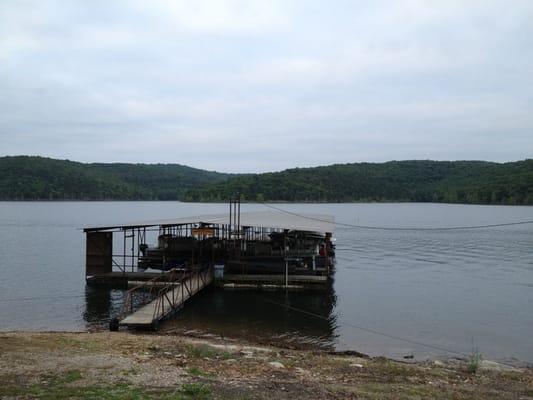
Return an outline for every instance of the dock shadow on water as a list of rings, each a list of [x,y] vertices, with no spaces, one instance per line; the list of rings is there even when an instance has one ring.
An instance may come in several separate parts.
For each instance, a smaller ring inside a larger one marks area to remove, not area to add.
[[[107,329],[111,319],[119,314],[123,304],[126,292],[126,289],[120,289],[104,287],[98,287],[86,285],[85,290],[85,309],[83,313],[83,319],[87,329]]]
[[[306,348],[330,350],[334,349],[338,340],[337,327],[337,317],[334,313],[336,298],[332,282],[322,289],[290,290],[257,290],[211,287],[198,294],[171,318],[165,321],[158,329],[164,333],[211,335],[227,338],[244,339],[255,343],[280,345],[285,347],[302,349]],[[87,329],[104,329],[108,327],[109,321],[119,313],[125,296],[125,290],[86,286],[84,319]]]
[[[337,338],[337,318],[333,312],[336,300],[332,284],[321,290],[302,290],[296,291],[274,290],[249,290],[212,288],[194,299],[172,319],[166,322],[162,328],[167,331],[175,330],[182,332],[189,330],[196,330],[221,336],[248,339],[256,343],[275,344],[297,348],[314,348],[333,349]],[[299,311],[304,309],[308,314]]]

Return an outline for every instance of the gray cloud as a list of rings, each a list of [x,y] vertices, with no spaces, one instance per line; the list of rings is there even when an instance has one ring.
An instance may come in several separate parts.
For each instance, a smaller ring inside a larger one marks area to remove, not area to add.
[[[513,160],[530,157],[533,149],[533,26],[533,4],[528,1],[419,1],[415,0],[366,2],[338,1],[331,3],[308,1],[158,1],[71,1],[3,1],[0,5],[0,154],[35,154],[86,161],[178,162],[198,167],[228,171],[252,172],[331,163],[415,158]]]

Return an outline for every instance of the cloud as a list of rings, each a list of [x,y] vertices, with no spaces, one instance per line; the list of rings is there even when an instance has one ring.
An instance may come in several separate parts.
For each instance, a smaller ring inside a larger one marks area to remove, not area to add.
[[[517,0],[512,7],[501,1],[337,1],[327,4],[317,1],[118,1],[51,1],[3,1],[0,5],[0,154],[36,154],[91,161],[178,162],[203,168],[246,172],[331,163],[413,158],[510,160],[530,157],[533,147],[531,106],[533,102],[533,49],[531,45],[533,8],[530,2]]]
[[[266,2],[262,1],[232,0],[209,1],[205,0],[155,0],[150,2],[140,1],[135,2],[135,7],[139,13],[150,15],[155,19],[182,30],[197,34],[216,33],[243,33],[247,34],[283,28],[287,25],[288,19],[282,2],[275,0]]]

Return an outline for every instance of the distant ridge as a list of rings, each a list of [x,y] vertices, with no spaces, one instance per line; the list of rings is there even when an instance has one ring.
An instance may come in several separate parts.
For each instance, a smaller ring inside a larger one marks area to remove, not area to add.
[[[309,168],[296,168],[274,173],[248,174],[230,174],[207,171],[176,164],[83,163],[32,156],[0,156],[0,200],[151,200],[226,201],[232,194],[240,192],[244,200],[253,201],[339,202],[393,201],[436,202],[488,204],[533,205],[533,160],[502,163],[479,161],[436,161],[424,160],[342,164]]]
[[[226,179],[231,175],[197,169],[177,164],[166,164],[84,163],[33,156],[9,156],[0,158],[0,200],[174,200],[182,198],[186,191],[200,185],[217,182]]]

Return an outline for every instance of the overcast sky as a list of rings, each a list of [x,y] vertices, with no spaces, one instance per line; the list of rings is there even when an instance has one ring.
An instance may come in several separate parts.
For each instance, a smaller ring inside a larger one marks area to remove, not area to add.
[[[32,154],[88,162],[169,162],[228,172],[252,172],[337,163],[410,159],[477,159],[507,161],[533,157],[533,0],[354,1],[267,0],[219,1],[96,1],[0,0],[0,155]]]

